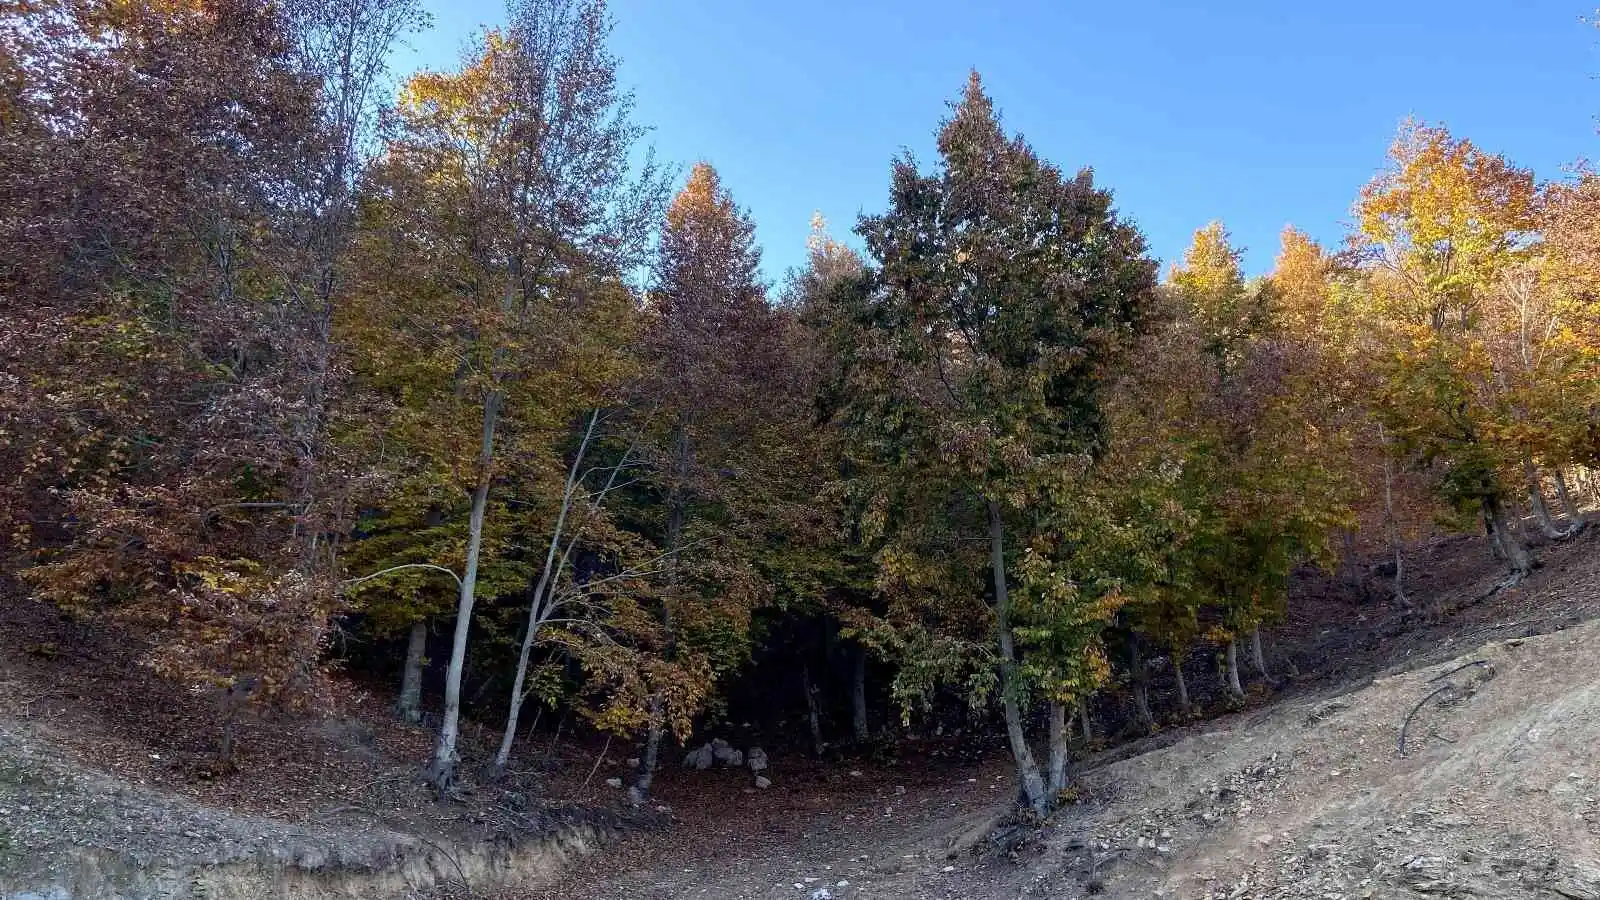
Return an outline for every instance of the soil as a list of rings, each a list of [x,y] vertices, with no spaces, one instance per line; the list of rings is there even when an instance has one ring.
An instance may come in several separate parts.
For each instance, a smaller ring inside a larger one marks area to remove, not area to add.
[[[215,864],[247,859],[370,870],[409,852],[427,858],[412,894],[530,898],[1005,898],[1031,896],[1238,898],[1478,896],[1600,899],[1599,650],[1600,578],[1600,527],[1538,550],[1545,565],[1517,587],[1494,591],[1502,576],[1479,537],[1440,538],[1414,547],[1407,558],[1409,609],[1388,597],[1377,575],[1298,573],[1285,622],[1266,632],[1271,683],[1257,677],[1245,706],[1229,706],[1208,653],[1192,653],[1185,670],[1202,720],[1178,723],[1171,673],[1156,660],[1152,702],[1165,725],[1153,735],[1137,735],[1128,698],[1112,688],[1093,704],[1098,742],[1079,748],[1076,801],[1043,825],[1001,820],[1016,792],[1008,758],[993,737],[902,738],[896,759],[814,759],[775,753],[765,790],[745,770],[663,770],[650,808],[634,813],[607,779],[623,777],[632,748],[591,736],[529,739],[505,782],[472,781],[462,796],[441,803],[416,778],[431,736],[391,718],[384,688],[342,680],[321,716],[254,714],[240,725],[240,767],[223,773],[208,764],[216,736],[215,697],[182,691],[139,667],[140,647],[20,597],[0,605],[0,898],[15,875],[93,851],[101,861]],[[543,855],[514,893],[487,888],[511,868],[474,863],[468,888],[449,872],[470,848],[512,847],[580,830],[595,839]],[[469,777],[498,737],[469,725],[464,749]],[[1448,684],[1411,719],[1406,756],[1395,751],[1399,728],[1417,702]],[[1483,662],[1434,682],[1459,662]]]
[[[1206,721],[1175,724],[1176,689],[1152,693],[1168,724],[1155,734],[1104,749],[1080,747],[1076,800],[1042,826],[1005,821],[1015,793],[1014,775],[1000,747],[985,747],[954,773],[928,769],[928,760],[906,760],[899,771],[866,769],[854,780],[834,769],[791,775],[792,787],[776,795],[739,793],[724,773],[675,773],[661,788],[674,797],[675,829],[662,834],[634,834],[605,854],[583,860],[563,880],[533,897],[614,900],[717,898],[996,900],[1003,898],[1365,898],[1472,897],[1600,900],[1600,648],[1600,585],[1600,535],[1595,528],[1573,540],[1539,548],[1543,566],[1519,586],[1497,590],[1504,577],[1477,537],[1443,537],[1408,552],[1410,608],[1393,601],[1379,585],[1306,570],[1296,575],[1287,621],[1266,634],[1276,686],[1257,680],[1246,708],[1229,711],[1216,670],[1196,665],[1188,682]],[[1101,732],[1124,735],[1132,729],[1131,700],[1112,691],[1094,704]],[[1418,701],[1449,684],[1411,720],[1404,758],[1395,749],[1400,727]],[[955,855],[949,849],[975,833],[999,836]]]

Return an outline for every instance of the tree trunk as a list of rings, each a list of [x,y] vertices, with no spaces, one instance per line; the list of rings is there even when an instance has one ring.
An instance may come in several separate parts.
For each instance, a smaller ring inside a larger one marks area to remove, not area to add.
[[[559,579],[560,572],[567,560],[567,554],[558,555],[565,533],[565,526],[575,498],[587,451],[600,417],[597,409],[591,415],[566,477],[562,500],[547,548],[546,559],[530,598],[528,619],[514,675],[506,724],[494,762],[494,770],[497,775],[505,770],[516,736],[521,707],[525,698],[524,687],[532,650],[541,626],[550,613],[549,597]],[[612,470],[613,481],[620,465]]]
[[[235,677],[221,697],[222,734],[218,750],[218,763],[225,767],[233,767],[234,757],[236,724],[239,712],[248,702],[250,696],[260,682],[256,676]]]
[[[1412,608],[1413,604],[1404,590],[1404,566],[1401,536],[1393,498],[1393,466],[1390,457],[1389,444],[1386,432],[1381,424],[1378,427],[1382,446],[1384,499],[1384,528],[1394,560],[1395,568],[1393,579],[1393,589],[1397,600],[1408,609]]]
[[[815,756],[822,757],[826,748],[820,725],[820,712],[816,697],[816,690],[810,678],[809,667],[805,665],[802,669],[802,685],[807,707],[808,722]]]
[[[1048,799],[1043,778],[1026,739],[1017,694],[1016,654],[1010,616],[1010,604],[1005,572],[1004,551],[1004,529],[999,504],[993,500],[987,502],[991,548],[991,564],[996,606],[996,625],[1000,652],[1002,704],[1010,746],[1019,771],[1024,793],[1035,812],[1041,814],[1047,811]]]
[[[226,715],[223,722],[221,740],[218,753],[218,763],[225,767],[233,766],[234,738],[236,717],[231,709]]]
[[[1132,691],[1136,712],[1139,720],[1146,730],[1155,731],[1156,725],[1149,705],[1148,694],[1148,673],[1143,659],[1138,635],[1132,634],[1129,641],[1129,657]]]
[[[1048,708],[1049,718],[1049,734],[1048,789],[1051,798],[1057,798],[1067,786],[1067,774],[1069,731],[1067,724],[1067,714],[1066,705],[1058,701],[1051,701]]]
[[[658,765],[660,747],[664,732],[663,707],[659,696],[655,696],[650,699],[649,722],[646,744],[635,783],[629,788],[629,799],[635,806],[642,805],[648,797]]]
[[[410,629],[400,694],[396,704],[396,714],[401,720],[416,725],[421,719],[421,699],[423,663],[425,657],[428,627],[426,620],[418,620]]]
[[[1339,533],[1341,548],[1337,570],[1340,578],[1351,588],[1364,596],[1365,581],[1362,567],[1357,564],[1357,555],[1354,528],[1340,528]]]
[[[1181,711],[1184,718],[1191,718],[1193,714],[1193,709],[1183,669],[1184,657],[1174,652],[1173,657],[1173,664]]]
[[[1268,671],[1265,661],[1264,656],[1260,624],[1256,623],[1252,628],[1251,639],[1252,662],[1257,671],[1264,679],[1271,681],[1272,677]]]
[[[485,400],[478,470],[478,481],[472,497],[465,571],[461,581],[451,655],[446,677],[443,718],[428,779],[439,792],[447,792],[454,784],[459,729],[461,684],[467,649],[488,497],[493,478],[494,442],[502,398],[498,391],[492,391]]]
[[[1530,506],[1536,521],[1545,536],[1553,540],[1559,540],[1567,535],[1556,526],[1543,496],[1541,478],[1531,457],[1525,454],[1523,458],[1523,466]]]
[[[1517,578],[1523,577],[1530,573],[1534,567],[1532,558],[1520,539],[1510,530],[1504,508],[1498,497],[1491,495],[1482,498],[1481,502],[1486,525],[1490,530],[1491,539],[1496,539],[1513,576]]]
[[[1228,693],[1237,700],[1242,700],[1246,697],[1239,678],[1239,672],[1237,639],[1231,639],[1227,645],[1225,666],[1226,670]]]
[[[1080,698],[1077,702],[1077,710],[1080,720],[1083,739],[1086,745],[1093,740],[1093,735],[1092,722],[1086,699]]]
[[[675,630],[671,604],[678,584],[678,556],[687,515],[687,498],[684,489],[692,462],[692,447],[686,423],[681,418],[673,435],[673,483],[668,491],[666,533],[667,596],[662,598],[663,656],[670,663],[676,654]],[[628,793],[637,806],[647,799],[659,755],[659,749],[664,730],[666,702],[660,691],[652,694],[649,701],[651,722],[647,735],[646,751],[641,763],[641,772]]]
[[[539,629],[541,617],[539,613],[540,598],[545,587],[543,581],[546,576],[541,576],[541,582],[535,599],[531,605],[529,618],[519,652],[519,659],[514,673],[505,728],[493,764],[493,770],[496,776],[503,772],[508,764],[519,724],[520,710],[525,698],[524,689],[527,669]]]
[[[1581,528],[1586,524],[1585,518],[1573,499],[1565,476],[1560,466],[1553,468],[1553,476],[1557,495],[1563,511],[1569,522],[1568,529],[1569,533]]]
[[[1492,556],[1496,561],[1507,562],[1509,557],[1502,534],[1497,530],[1486,510],[1482,512],[1481,519],[1485,529]]]
[[[852,691],[852,717],[855,740],[859,743],[867,743],[869,736],[866,696],[866,679],[868,656],[866,646],[857,646],[854,656]]]

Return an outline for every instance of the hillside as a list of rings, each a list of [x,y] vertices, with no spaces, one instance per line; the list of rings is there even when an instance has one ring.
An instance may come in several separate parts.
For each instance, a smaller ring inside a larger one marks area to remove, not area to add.
[[[1496,582],[1492,566],[1477,567],[1474,541],[1449,540],[1420,547],[1408,562],[1432,564],[1424,601],[1455,609],[1444,618],[1405,626],[1400,610],[1329,602],[1323,579],[1303,579],[1296,594],[1300,628],[1279,634],[1284,658],[1296,660],[1307,676],[1258,708],[1111,749],[1081,764],[1081,801],[1060,811],[1043,829],[1001,829],[1005,853],[988,844],[951,859],[948,848],[1004,810],[1013,777],[1002,763],[969,771],[967,782],[901,795],[880,779],[862,785],[845,811],[795,817],[787,841],[769,842],[736,827],[720,841],[704,839],[663,859],[654,843],[632,872],[599,857],[579,864],[588,873],[540,897],[587,896],[632,900],[685,897],[806,898],[824,886],[833,898],[943,898],[1082,897],[1271,898],[1600,898],[1600,775],[1593,752],[1600,734],[1600,540],[1593,533],[1577,543],[1546,549],[1547,564],[1520,588],[1475,601]],[[1397,754],[1398,733],[1413,709],[1404,758]]]
[[[347,683],[335,717],[250,719],[241,724],[242,770],[231,774],[206,771],[207,703],[156,681],[127,683],[118,647],[97,643],[98,632],[24,600],[8,604],[0,685],[6,693],[0,735],[0,897],[144,898],[410,896],[430,890],[521,898],[807,897],[825,887],[836,898],[1081,896],[1279,898],[1458,896],[1600,897],[1600,780],[1591,753],[1600,742],[1600,590],[1600,535],[1543,548],[1546,564],[1522,586],[1473,603],[1497,578],[1474,539],[1450,539],[1415,548],[1420,600],[1448,611],[1432,618],[1340,593],[1337,580],[1308,573],[1296,580],[1289,623],[1269,637],[1273,663],[1301,673],[1242,711],[1105,749],[1081,762],[1078,799],[1040,829],[1000,828],[1006,853],[986,842],[948,858],[948,847],[991,822],[1014,796],[1013,771],[990,735],[912,740],[888,763],[775,757],[772,789],[758,792],[732,772],[665,771],[651,819],[631,815],[604,779],[622,769],[624,751],[587,738],[556,749],[507,782],[441,805],[412,776],[426,732],[392,723],[378,699]],[[1449,685],[1411,720],[1405,758],[1396,754],[1397,731],[1420,700]],[[1115,722],[1117,698],[1096,708],[1099,722]]]

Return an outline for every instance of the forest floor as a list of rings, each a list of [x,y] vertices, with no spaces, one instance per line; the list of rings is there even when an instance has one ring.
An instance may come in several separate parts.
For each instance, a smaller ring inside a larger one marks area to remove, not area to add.
[[[1600,899],[1600,529],[1540,549],[1543,566],[1519,586],[1489,594],[1504,576],[1475,537],[1451,537],[1414,547],[1407,557],[1414,611],[1313,571],[1297,576],[1288,621],[1269,635],[1269,668],[1299,673],[1269,693],[1258,683],[1246,708],[1102,749],[1078,763],[1078,800],[1041,827],[1003,829],[1005,847],[987,843],[953,856],[947,850],[1006,811],[1016,788],[1008,760],[996,746],[952,773],[930,768],[925,759],[902,760],[899,771],[862,769],[858,779],[834,769],[799,779],[785,794],[749,797],[706,775],[684,775],[673,786],[677,829],[633,835],[604,855],[586,858],[538,898],[590,897],[610,900],[671,900],[685,897],[990,900],[1029,897],[1210,898],[1384,898],[1463,897]],[[1189,679],[1200,704],[1223,706],[1219,679],[1201,661]],[[1130,701],[1112,694],[1094,710],[1098,722],[1128,722]],[[1398,733],[1415,704],[1442,688],[1410,721],[1404,758],[1397,753]],[[1175,699],[1156,696],[1157,709],[1175,709]],[[717,800],[692,799],[694,784]]]
[[[1005,810],[1016,788],[1003,748],[995,740],[953,736],[902,741],[896,759],[819,761],[773,751],[771,788],[759,791],[741,771],[664,769],[650,810],[632,814],[607,779],[623,776],[632,748],[586,739],[556,744],[541,736],[506,783],[475,785],[458,801],[439,803],[414,778],[430,744],[427,731],[392,722],[386,695],[343,681],[322,717],[255,714],[240,723],[240,768],[220,773],[207,763],[216,737],[215,698],[181,691],[136,666],[139,649],[19,596],[0,605],[0,897],[77,847],[133,867],[264,859],[370,868],[410,847],[434,848],[431,869],[458,869],[463,861],[442,848],[497,845],[561,828],[589,829],[596,841],[567,847],[534,867],[548,886],[500,896],[522,898],[958,898],[1065,897],[1290,898],[1462,896],[1600,898],[1600,621],[1600,527],[1576,538],[1538,548],[1544,565],[1520,586],[1489,595],[1501,576],[1479,537],[1442,538],[1412,548],[1406,563],[1413,610],[1344,579],[1308,572],[1296,576],[1287,621],[1267,634],[1269,669],[1284,679],[1270,688],[1259,679],[1243,709],[1229,709],[1209,659],[1194,653],[1185,672],[1207,720],[1175,725],[1169,676],[1157,671],[1153,703],[1167,724],[1154,735],[1136,736],[1127,699],[1111,690],[1092,710],[1102,736],[1079,763],[1078,800],[1041,827],[1009,829],[1006,845],[949,856],[946,849]],[[1397,732],[1418,700],[1450,685],[1414,715],[1404,758],[1396,753]],[[469,763],[496,737],[467,730]],[[196,896],[157,884],[149,897]]]

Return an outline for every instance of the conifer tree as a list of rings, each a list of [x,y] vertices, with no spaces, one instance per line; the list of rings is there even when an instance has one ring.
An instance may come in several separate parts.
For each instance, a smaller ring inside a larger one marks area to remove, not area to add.
[[[996,685],[1027,804],[1041,811],[1050,805],[1049,791],[1023,730],[1031,690],[1065,703],[1105,677],[1106,665],[1096,640],[1116,597],[1082,593],[1062,564],[1075,552],[1070,543],[1055,541],[1051,518],[1073,503],[1068,486],[1103,447],[1102,393],[1108,370],[1137,333],[1154,288],[1154,273],[1140,234],[1112,210],[1110,193],[1096,187],[1087,169],[1070,178],[1037,156],[1021,138],[1006,136],[975,72],[937,139],[942,166],[925,176],[908,156],[895,163],[889,212],[861,220],[858,230],[877,264],[848,287],[857,325],[857,348],[849,360],[846,421],[882,474],[863,487],[873,493],[871,523],[892,540],[881,556],[880,587],[892,596],[889,622],[911,630],[900,640],[926,657],[906,664],[909,675],[969,671],[970,686]],[[1027,626],[1034,650],[1027,663],[1042,683],[1029,685],[1017,635]],[[912,611],[927,604],[930,590],[943,609]],[[987,569],[987,584],[966,574]]]
[[[668,209],[654,270],[643,351],[649,370],[640,404],[652,421],[653,438],[644,451],[659,504],[658,538],[666,568],[657,610],[661,626],[659,683],[652,685],[645,751],[631,795],[636,803],[647,797],[666,729],[674,725],[680,733],[711,689],[715,676],[743,660],[750,609],[765,591],[749,560],[749,497],[754,447],[778,346],[777,321],[766,303],[752,221],[732,200],[711,164],[695,164],[685,185]],[[690,670],[698,675],[685,681],[680,676]]]

